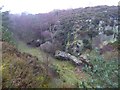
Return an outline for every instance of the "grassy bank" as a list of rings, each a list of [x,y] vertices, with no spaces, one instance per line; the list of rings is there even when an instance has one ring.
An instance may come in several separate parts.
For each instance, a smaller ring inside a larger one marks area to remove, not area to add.
[[[48,65],[52,68],[58,73],[59,77],[53,77],[53,82],[51,83],[51,87],[76,87],[76,84],[87,77],[86,74],[81,71],[80,72],[80,67],[75,67],[77,66],[72,65],[72,63],[68,61],[58,60],[50,56],[49,56],[45,53],[41,51],[40,50],[39,48],[35,48],[27,46],[26,44],[22,42],[18,42],[18,48],[21,52],[25,52],[37,57],[38,57],[39,60],[45,63],[47,63],[48,60]]]

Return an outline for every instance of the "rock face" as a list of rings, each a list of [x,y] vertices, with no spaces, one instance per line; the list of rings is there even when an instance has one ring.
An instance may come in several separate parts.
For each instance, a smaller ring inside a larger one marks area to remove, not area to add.
[[[56,51],[55,56],[56,58],[60,58],[61,60],[61,58],[65,60],[70,60],[71,61],[76,65],[84,65],[85,64],[90,65],[88,61],[82,57],[81,56],[79,60],[77,57],[76,57],[68,53],[61,51],[57,50],[59,51]]]

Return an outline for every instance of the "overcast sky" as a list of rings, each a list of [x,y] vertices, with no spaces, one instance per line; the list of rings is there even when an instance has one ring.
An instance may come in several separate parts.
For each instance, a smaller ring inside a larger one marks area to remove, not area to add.
[[[117,6],[119,1],[120,0],[0,0],[0,6],[4,5],[3,11],[4,10],[10,10],[12,14],[13,13],[19,13],[23,12],[27,11],[26,12],[35,14],[36,13],[44,13],[49,12],[55,9],[65,9],[74,8],[85,7],[92,6],[103,5],[107,5],[111,6],[113,5]]]

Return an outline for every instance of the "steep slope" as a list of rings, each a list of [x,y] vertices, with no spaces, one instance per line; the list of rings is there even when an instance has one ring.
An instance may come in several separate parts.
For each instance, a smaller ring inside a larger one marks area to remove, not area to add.
[[[38,58],[29,54],[25,53],[22,53],[18,51],[15,47],[6,42],[2,42],[2,48],[3,46],[2,53],[2,76],[3,78],[2,83],[2,87],[5,88],[33,88],[48,87],[48,84],[50,80],[49,75],[48,77],[46,69],[44,65],[45,64],[42,64],[39,60],[38,62]]]

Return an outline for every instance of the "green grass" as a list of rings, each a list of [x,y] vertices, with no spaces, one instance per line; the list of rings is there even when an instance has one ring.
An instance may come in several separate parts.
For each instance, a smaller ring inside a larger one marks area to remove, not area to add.
[[[37,56],[39,59],[40,60],[42,61],[42,56],[43,52],[42,51],[41,53],[39,48],[35,48],[27,46],[26,44],[20,41],[18,42],[18,46],[17,46],[19,51],[28,53],[34,56]]]
[[[72,66],[72,63],[68,61],[58,60],[50,56],[49,57],[49,62],[50,64],[48,65],[52,66],[57,69],[60,76],[60,78],[53,78],[62,82],[60,83],[62,84],[58,83],[57,83],[53,80],[52,84],[51,82],[51,87],[75,87],[76,83],[80,81],[81,79],[79,78],[81,78],[81,74],[76,74],[75,69],[76,68],[73,64]],[[45,62],[47,54],[39,50],[41,49],[37,48],[33,48],[28,46],[24,43],[22,42],[18,42],[18,48],[21,52],[25,52],[30,54],[34,56],[37,56],[40,61]],[[82,77],[84,78],[87,76],[83,73],[82,72],[83,76]]]

